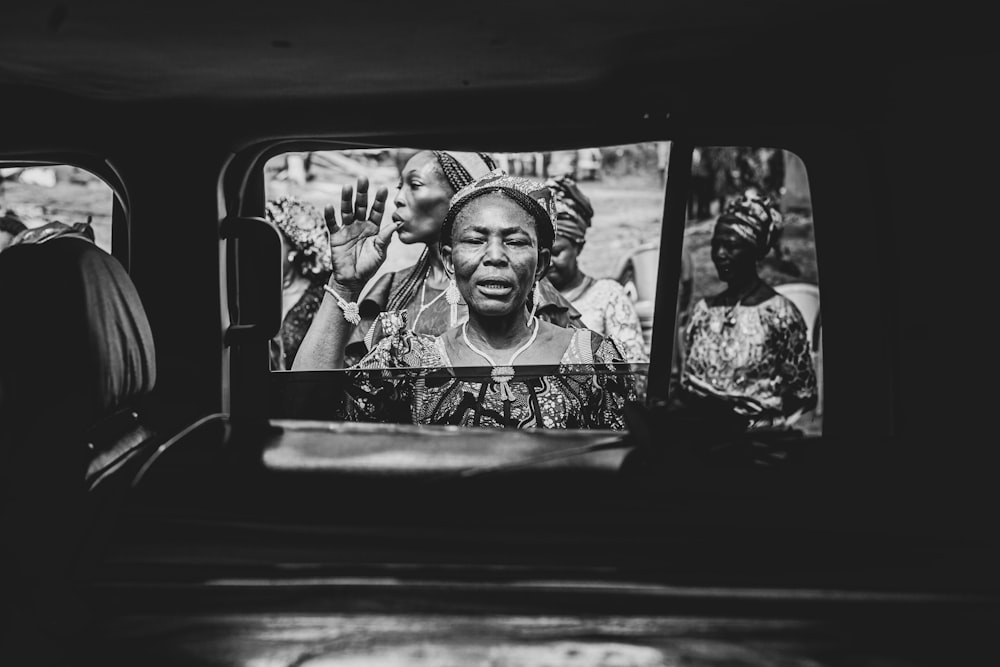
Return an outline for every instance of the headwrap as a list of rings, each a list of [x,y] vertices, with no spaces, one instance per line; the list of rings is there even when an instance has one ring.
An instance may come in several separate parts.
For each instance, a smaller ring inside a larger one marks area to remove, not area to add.
[[[453,191],[456,192],[477,179],[496,168],[496,164],[490,156],[485,153],[444,151],[432,151]]]
[[[297,265],[302,273],[308,277],[329,273],[333,269],[329,252],[328,229],[321,212],[311,205],[289,197],[282,197],[267,202],[265,211],[267,220],[271,222],[284,234],[291,244],[295,256],[293,260]]]
[[[532,216],[535,220],[540,247],[551,249],[555,232],[553,224],[556,215],[555,200],[552,190],[545,184],[534,180],[510,175],[497,168],[457,191],[451,200],[448,212],[443,223],[441,236],[442,242],[450,242],[455,219],[460,211],[471,201],[481,196],[492,193],[500,193],[512,200]]]
[[[547,185],[552,189],[555,195],[555,231],[557,235],[564,237],[577,244],[581,244],[585,240],[586,232],[590,226],[594,211],[589,198],[580,191],[573,179],[566,175],[547,180]]]
[[[773,246],[780,232],[782,224],[782,215],[771,199],[752,194],[745,194],[740,198],[735,200],[728,205],[720,216],[717,224],[728,223],[738,235],[744,238],[756,247],[759,257],[763,258]]]

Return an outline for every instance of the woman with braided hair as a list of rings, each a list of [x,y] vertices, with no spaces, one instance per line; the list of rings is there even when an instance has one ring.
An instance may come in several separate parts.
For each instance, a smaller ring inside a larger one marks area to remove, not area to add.
[[[439,249],[440,231],[452,196],[463,187],[495,168],[492,158],[484,153],[422,150],[413,155],[402,169],[392,217],[398,228],[397,236],[403,244],[423,243],[427,246],[415,265],[398,271],[384,274],[372,285],[359,305],[361,320],[347,350],[348,359],[356,361],[368,351],[363,338],[380,311],[405,311],[409,328],[418,333],[437,334],[467,319],[467,308],[445,267]],[[536,313],[541,319],[565,326],[581,326],[578,314],[546,279],[538,288]],[[358,181],[358,196],[367,199],[367,180]],[[328,224],[334,217],[334,207],[327,207],[326,215]]]

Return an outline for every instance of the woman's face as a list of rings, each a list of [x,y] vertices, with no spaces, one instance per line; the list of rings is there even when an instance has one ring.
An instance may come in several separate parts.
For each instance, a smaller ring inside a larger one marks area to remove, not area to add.
[[[399,239],[404,243],[409,244],[421,242],[430,244],[438,242],[442,223],[447,213],[450,200],[454,193],[438,167],[437,161],[432,152],[422,151],[413,156],[404,166],[398,192],[394,200],[395,210],[392,216],[393,221],[403,223],[398,232]]]
[[[581,247],[567,238],[557,235],[554,241],[551,256],[551,263],[547,274],[550,282],[558,289],[562,289],[571,283],[578,273],[578,257]]]
[[[755,276],[757,269],[757,250],[754,244],[736,232],[731,223],[721,222],[716,225],[711,245],[711,256],[720,280],[729,283],[734,281],[739,282]]]
[[[524,308],[534,283],[544,275],[549,263],[550,253],[549,249],[540,249],[534,218],[517,204],[500,193],[480,196],[464,207],[456,219],[452,235],[452,245],[443,247],[445,259],[452,267],[458,288],[470,310],[486,316],[504,316]]]

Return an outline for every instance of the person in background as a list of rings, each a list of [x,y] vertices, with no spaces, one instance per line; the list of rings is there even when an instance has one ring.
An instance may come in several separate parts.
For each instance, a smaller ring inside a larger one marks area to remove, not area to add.
[[[580,313],[583,324],[592,331],[615,340],[622,348],[628,361],[634,363],[648,362],[640,319],[633,302],[620,283],[612,279],[596,279],[584,273],[579,266],[578,257],[584,246],[587,230],[590,226],[594,211],[589,199],[580,190],[573,179],[565,175],[549,180],[547,184],[554,192],[556,213],[555,226],[556,233],[548,275],[549,280]]]
[[[721,293],[699,300],[693,308],[685,337],[684,363],[681,379],[681,398],[686,405],[710,409],[722,408],[746,417],[755,425],[780,426],[793,424],[802,413],[816,407],[817,385],[805,320],[793,302],[776,292],[760,278],[758,264],[772,249],[782,221],[781,214],[770,199],[752,195],[745,195],[726,206],[715,225],[711,248],[711,256],[719,277],[728,286]]]
[[[0,252],[8,247],[19,234],[27,229],[23,222],[11,211],[6,211],[0,218]]]
[[[265,210],[266,219],[274,224],[281,233],[283,277],[282,294],[282,326],[271,344],[271,370],[290,370],[302,339],[314,316],[324,295],[323,286],[328,279],[331,268],[326,224],[319,210],[308,204],[292,198],[282,197],[267,202]]]

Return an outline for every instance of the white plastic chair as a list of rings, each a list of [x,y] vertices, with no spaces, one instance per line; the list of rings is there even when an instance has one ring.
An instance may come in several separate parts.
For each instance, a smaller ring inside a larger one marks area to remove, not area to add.
[[[823,398],[822,337],[821,326],[819,331],[815,331],[820,311],[820,298],[818,286],[812,284],[799,282],[795,283],[788,283],[774,287],[775,291],[792,301],[803,316],[807,325],[807,333],[812,353],[814,366],[817,377],[818,400],[815,412],[818,416],[822,414]]]

